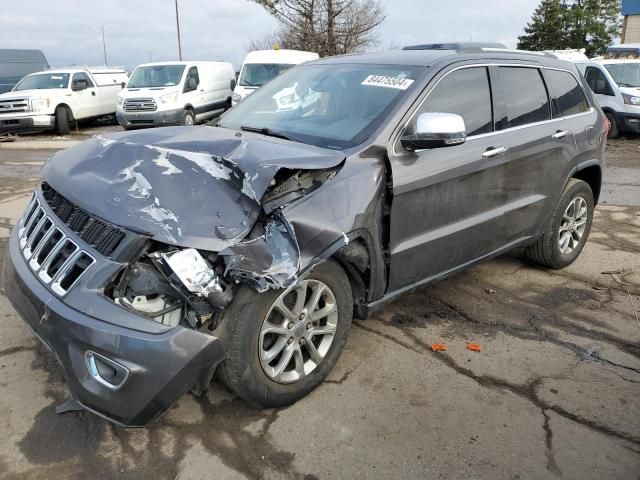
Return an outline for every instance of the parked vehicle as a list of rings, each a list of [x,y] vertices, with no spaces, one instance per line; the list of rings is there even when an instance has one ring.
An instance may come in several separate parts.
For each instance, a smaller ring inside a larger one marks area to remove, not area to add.
[[[640,59],[640,43],[630,43],[628,44],[621,44],[608,47],[605,52],[604,57],[605,60],[618,59],[626,60],[633,59]]]
[[[132,74],[126,87],[118,97],[117,117],[119,124],[127,130],[132,128],[177,125],[190,126],[218,115],[231,106],[231,97],[235,82],[235,73],[230,63],[197,61],[199,62],[165,62],[144,64],[137,67]]]
[[[564,49],[560,50],[556,49],[557,50],[545,50],[542,52],[551,55],[558,59],[575,62],[582,61],[587,61],[589,60],[585,53],[585,49]]]
[[[318,53],[304,51],[280,49],[269,50],[253,51],[248,53],[244,60],[233,95],[233,105],[241,101],[257,89],[283,72],[296,65],[306,62],[315,60],[319,58]],[[283,97],[287,97],[291,94],[284,94]]]
[[[353,316],[361,318],[407,291],[521,246],[530,260],[549,268],[562,268],[575,261],[587,239],[600,191],[607,122],[592,93],[573,64],[544,56],[510,52],[401,51],[327,58],[291,68],[222,116],[218,127],[179,127],[104,135],[55,154],[42,169],[43,180],[10,237],[4,289],[17,311],[60,360],[74,398],[83,407],[124,425],[142,425],[160,416],[183,392],[204,392],[214,372],[233,392],[260,408],[282,406],[298,400],[318,386],[334,367],[345,345]],[[314,96],[313,109],[275,109],[273,99],[293,88],[301,99]]]
[[[10,91],[16,83],[26,75],[31,73],[49,69],[49,65],[42,51],[38,50],[12,49],[0,49],[0,94]]]
[[[605,113],[611,125],[609,132],[609,138],[615,138],[622,132],[640,134],[640,58],[633,60],[593,60],[585,62],[578,62],[577,65],[585,77],[588,84],[594,93],[601,107]]]
[[[112,68],[100,67],[94,68],[74,67],[33,73],[22,78],[11,91],[0,95],[0,131],[31,131],[55,129],[61,134],[69,133],[71,123],[85,121],[107,115],[114,114],[117,95],[128,78],[126,71],[122,68]]]

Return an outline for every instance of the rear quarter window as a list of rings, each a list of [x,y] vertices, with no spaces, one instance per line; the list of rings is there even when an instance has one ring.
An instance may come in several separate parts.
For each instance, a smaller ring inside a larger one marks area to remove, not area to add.
[[[576,79],[571,73],[557,70],[546,70],[545,74],[552,99],[552,109],[554,117],[561,117],[581,113],[589,110],[589,105],[582,88]]]
[[[508,128],[529,124],[550,119],[550,107],[546,89],[538,68],[526,67],[499,67],[503,99],[505,103],[508,119]]]

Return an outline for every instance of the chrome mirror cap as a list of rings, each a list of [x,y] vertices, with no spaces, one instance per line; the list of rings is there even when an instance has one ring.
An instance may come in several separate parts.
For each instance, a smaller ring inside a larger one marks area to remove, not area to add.
[[[401,141],[404,148],[411,151],[423,149],[458,145],[464,143],[466,139],[464,119],[459,115],[451,113],[437,112],[426,112],[419,115],[416,124],[415,133],[402,136]]]

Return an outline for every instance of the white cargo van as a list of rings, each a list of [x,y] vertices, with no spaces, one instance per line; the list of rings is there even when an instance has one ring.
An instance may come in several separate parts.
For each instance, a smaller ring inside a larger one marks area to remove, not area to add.
[[[585,62],[575,62],[584,76],[589,86],[595,94],[599,104],[605,113],[611,125],[608,135],[610,139],[618,136],[620,132],[640,134],[640,58],[627,60],[619,59],[592,60]]]
[[[233,94],[233,104],[239,102],[258,88],[266,83],[284,71],[298,64],[318,59],[319,55],[317,53],[297,50],[275,49],[273,50],[262,50],[249,52],[245,58],[239,74],[238,81]]]
[[[191,125],[215,116],[231,106],[231,97],[235,82],[235,73],[231,63],[198,61],[184,62],[164,62],[139,65],[133,72],[126,87],[118,96],[116,117],[120,125],[127,129],[145,127],[176,125]]]
[[[96,67],[74,67],[43,71],[27,75],[16,84],[11,91],[0,95],[0,131],[36,131],[56,128],[60,134],[68,133],[72,123],[115,113],[117,95],[122,90],[122,86],[128,79],[127,71],[120,67],[116,68]]]

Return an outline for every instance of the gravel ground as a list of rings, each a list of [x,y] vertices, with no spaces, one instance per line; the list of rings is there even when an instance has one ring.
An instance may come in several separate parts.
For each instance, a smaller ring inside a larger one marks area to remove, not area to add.
[[[610,141],[602,204],[597,209],[590,239],[579,259],[567,269],[549,272],[508,256],[480,265],[464,273],[419,290],[390,305],[369,320],[355,323],[345,352],[328,381],[309,396],[286,409],[254,410],[215,383],[205,397],[184,396],[158,423],[140,430],[119,429],[86,412],[56,415],[53,408],[68,396],[59,368],[11,309],[0,285],[0,457],[0,478],[178,478],[271,479],[380,478],[570,479],[638,478],[640,461],[640,325],[635,317],[640,301],[640,142],[637,138]],[[38,139],[29,138],[22,149],[0,147],[0,253],[3,257],[7,236],[38,180],[40,167],[53,150],[38,149]],[[447,344],[447,352],[433,352],[429,346],[436,341]],[[481,344],[481,352],[468,351],[467,341]]]

